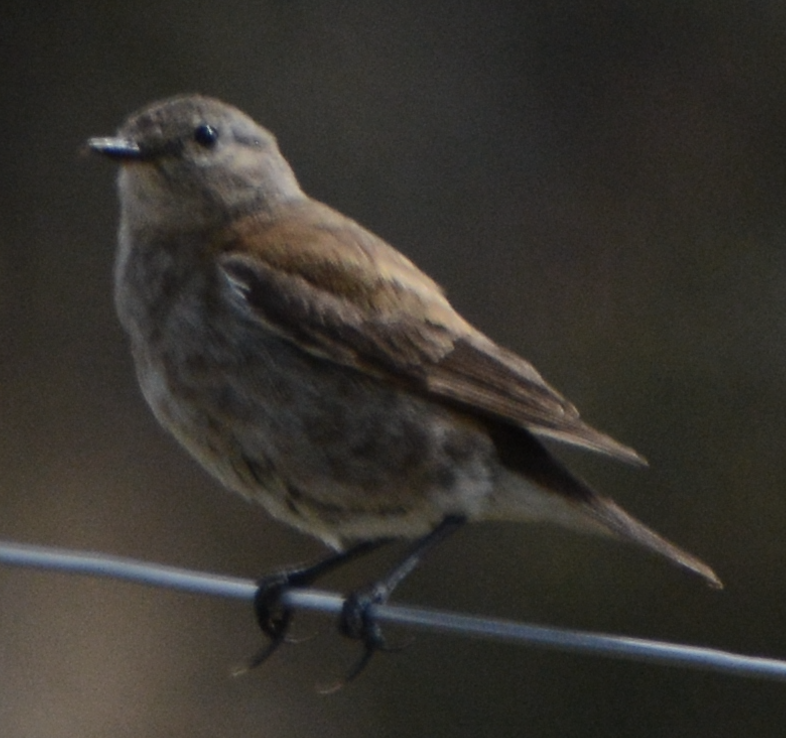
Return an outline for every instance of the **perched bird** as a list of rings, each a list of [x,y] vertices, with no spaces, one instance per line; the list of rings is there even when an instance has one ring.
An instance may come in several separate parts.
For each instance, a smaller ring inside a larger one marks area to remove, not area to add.
[[[115,306],[130,340],[142,392],[159,421],[223,485],[259,503],[276,518],[318,538],[339,552],[324,563],[267,579],[258,603],[262,626],[278,645],[291,615],[271,610],[283,587],[307,583],[333,566],[391,539],[419,539],[411,556],[380,582],[347,599],[342,630],[364,640],[369,654],[384,641],[368,615],[368,603],[382,601],[429,547],[467,520],[545,521],[635,542],[721,586],[708,565],[658,535],[567,471],[537,440],[541,435],[634,463],[644,463],[639,454],[583,422],[574,406],[553,389],[527,361],[494,343],[455,312],[439,286],[390,245],[351,219],[304,194],[271,133],[236,108],[205,96],[180,96],[153,104],[128,118],[114,137],[89,139],[89,149],[119,162],[120,227],[115,276]]]

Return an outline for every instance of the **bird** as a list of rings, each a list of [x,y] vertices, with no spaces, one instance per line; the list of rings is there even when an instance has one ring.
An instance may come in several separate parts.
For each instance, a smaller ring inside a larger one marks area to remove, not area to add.
[[[384,576],[346,596],[340,631],[364,643],[363,656],[350,676],[361,673],[372,653],[388,645],[370,613],[432,548],[464,524],[485,521],[547,522],[638,544],[720,587],[722,582],[707,564],[649,528],[568,470],[542,441],[551,439],[637,465],[647,464],[637,452],[584,422],[576,409],[525,359],[498,344],[467,322],[451,305],[442,289],[398,250],[354,220],[304,193],[272,134],[239,109],[213,98],[189,93],[154,102],[128,117],[113,136],[88,139],[87,149],[117,162],[120,217],[114,277],[115,308],[129,339],[141,392],[160,423],[224,486],[261,505],[273,517],[324,542],[333,552],[318,563],[262,577],[256,601],[257,618],[270,643],[253,662],[260,663],[283,642],[293,613],[279,603],[288,587],[308,585],[324,573],[391,540],[412,540],[408,554]]]

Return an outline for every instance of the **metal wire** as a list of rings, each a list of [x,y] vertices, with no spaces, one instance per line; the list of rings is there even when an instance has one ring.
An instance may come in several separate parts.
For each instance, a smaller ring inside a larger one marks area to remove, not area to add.
[[[530,645],[545,648],[711,671],[747,677],[786,681],[786,661],[736,654],[714,649],[634,638],[535,625],[493,618],[479,617],[429,609],[387,604],[373,607],[372,615],[378,622]],[[92,554],[62,549],[0,542],[0,564],[33,567],[85,575],[106,577],[148,585],[216,596],[253,600],[257,585],[250,580],[189,570],[101,554]],[[337,594],[311,589],[291,589],[283,595],[282,604],[293,609],[306,609],[331,614],[340,613],[344,599]]]

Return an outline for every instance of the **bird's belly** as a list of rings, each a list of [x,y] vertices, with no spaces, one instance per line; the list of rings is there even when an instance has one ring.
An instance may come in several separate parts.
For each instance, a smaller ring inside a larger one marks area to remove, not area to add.
[[[264,505],[271,514],[338,547],[346,540],[386,537],[414,537],[429,531],[445,514],[479,515],[492,486],[493,446],[482,426],[452,410],[378,379],[313,356],[276,337],[257,338],[244,356],[230,355],[206,344],[189,354],[165,355],[146,346],[136,346],[137,369],[142,389],[157,417],[212,474],[232,489]]]

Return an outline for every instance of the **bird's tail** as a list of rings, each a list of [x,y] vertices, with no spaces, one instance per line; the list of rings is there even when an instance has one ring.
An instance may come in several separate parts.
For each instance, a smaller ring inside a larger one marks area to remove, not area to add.
[[[595,495],[593,499],[586,504],[587,511],[615,536],[635,543],[664,556],[673,562],[702,576],[710,586],[719,589],[724,586],[711,567],[692,554],[666,539],[626,512],[610,499]]]
[[[555,460],[543,446],[528,433],[517,432],[512,436],[495,434],[495,441],[504,472],[498,479],[495,491],[485,515],[486,519],[554,522],[573,529],[608,535],[640,545],[701,576],[713,587],[722,589],[722,583],[713,570],[700,559],[669,541],[626,512],[609,498],[599,495]]]

